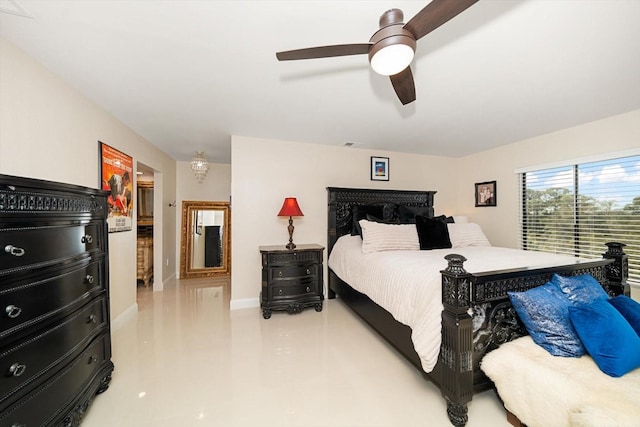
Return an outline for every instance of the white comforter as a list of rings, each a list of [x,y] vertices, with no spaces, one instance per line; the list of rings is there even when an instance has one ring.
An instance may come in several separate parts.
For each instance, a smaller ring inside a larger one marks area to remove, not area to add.
[[[441,341],[441,271],[447,267],[445,255],[455,253],[465,256],[468,260],[464,265],[465,269],[471,273],[521,267],[525,266],[534,267],[564,265],[576,262],[577,258],[569,256],[488,246],[430,250],[384,251],[366,254],[362,253],[362,239],[358,236],[341,236],[335,244],[329,257],[328,264],[335,274],[355,289],[369,296],[372,300],[392,314],[396,320],[411,327],[414,347],[421,360],[424,372],[431,372],[437,362]]]

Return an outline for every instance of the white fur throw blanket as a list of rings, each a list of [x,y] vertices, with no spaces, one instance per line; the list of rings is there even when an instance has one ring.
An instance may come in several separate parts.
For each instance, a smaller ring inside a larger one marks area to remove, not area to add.
[[[612,427],[640,427],[640,368],[628,373],[620,378],[613,378],[603,373],[589,356],[577,358],[554,357],[541,347],[535,344],[529,335],[502,345],[499,349],[490,352],[482,359],[481,368],[495,384],[499,394],[504,402],[505,407],[529,427],[569,426]]]

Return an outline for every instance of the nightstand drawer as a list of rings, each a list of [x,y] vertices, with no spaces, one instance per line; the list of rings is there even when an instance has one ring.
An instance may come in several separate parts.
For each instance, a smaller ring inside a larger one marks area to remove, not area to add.
[[[316,251],[302,250],[298,251],[294,250],[293,251],[279,252],[263,253],[263,261],[262,259],[263,266],[289,265],[297,263],[322,263],[322,251]]]
[[[311,265],[291,267],[278,267],[269,269],[269,280],[275,280],[289,278],[303,278],[307,276],[317,276],[318,265],[315,264]]]
[[[315,295],[317,292],[317,281],[313,280],[309,280],[307,281],[304,280],[296,282],[295,284],[275,284],[269,287],[270,297],[274,300],[282,298],[298,297],[307,294],[311,294]]]

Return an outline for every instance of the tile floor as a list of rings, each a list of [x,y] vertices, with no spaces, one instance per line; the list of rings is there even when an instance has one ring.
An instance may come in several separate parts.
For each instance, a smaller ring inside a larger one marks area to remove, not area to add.
[[[83,427],[245,426],[278,427],[309,426],[336,427],[449,426],[445,403],[438,390],[338,300],[325,300],[324,309],[320,314],[311,309],[296,315],[275,312],[270,320],[263,320],[259,308],[228,311],[229,287],[228,279],[218,280],[183,280],[163,292],[153,292],[145,287],[138,290],[139,315],[112,333],[113,360],[116,366],[110,388],[95,399],[84,419]],[[469,407],[469,427],[508,427],[505,413],[493,390],[475,396]]]

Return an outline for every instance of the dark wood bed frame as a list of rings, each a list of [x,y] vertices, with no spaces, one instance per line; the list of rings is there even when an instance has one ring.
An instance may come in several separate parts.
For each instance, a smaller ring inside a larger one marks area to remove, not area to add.
[[[480,369],[480,359],[488,352],[508,341],[527,334],[509,301],[507,291],[523,291],[546,283],[554,273],[568,276],[588,273],[595,277],[610,295],[629,294],[629,286],[626,282],[628,275],[628,257],[623,251],[624,243],[607,243],[608,249],[601,260],[577,261],[573,264],[559,267],[530,269],[526,268],[471,274],[464,269],[464,257],[453,253],[445,257],[449,264],[442,272],[442,342],[438,361],[433,371],[427,374],[422,369],[419,357],[415,351],[411,339],[411,328],[396,321],[391,314],[340,279],[329,268],[329,281],[328,298],[335,298],[336,294],[356,313],[381,335],[430,380],[438,386],[446,400],[448,417],[454,426],[464,426],[468,420],[467,407],[474,393],[494,387]],[[386,203],[428,208],[431,217],[434,213],[433,202],[435,191],[404,191],[342,188],[328,187],[328,251],[329,255],[338,238],[352,231],[352,205],[371,205]]]

